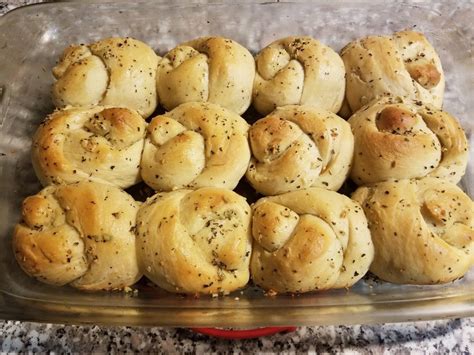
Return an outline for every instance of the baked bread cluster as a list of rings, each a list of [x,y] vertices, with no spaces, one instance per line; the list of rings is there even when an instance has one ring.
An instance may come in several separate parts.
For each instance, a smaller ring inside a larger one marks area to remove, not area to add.
[[[265,117],[257,121],[250,129],[249,138],[252,156],[246,175],[249,182],[260,193],[266,195],[274,195],[315,186],[337,191],[346,179],[351,168],[354,146],[354,140],[350,125],[343,119],[329,111],[310,106],[289,105],[277,109]]]
[[[348,120],[354,135],[354,158],[350,175],[355,184],[362,186],[351,196],[360,203],[365,211],[375,248],[374,261],[370,267],[372,273],[384,280],[396,283],[421,284],[432,284],[448,282],[462,277],[474,263],[472,251],[474,227],[471,220],[474,212],[472,200],[456,186],[465,173],[469,153],[466,135],[457,118],[442,110],[445,82],[441,62],[435,50],[421,33],[410,31],[402,31],[389,36],[371,36],[349,43],[341,52],[347,73],[346,103],[343,114],[352,114]]]
[[[452,281],[463,276],[474,262],[474,203],[460,188],[446,180],[428,177],[419,179],[387,181],[367,187],[360,187],[352,197],[362,205],[368,219],[374,245],[376,250],[374,260],[371,266],[371,271],[382,279],[397,283],[422,284],[432,284]]]
[[[297,36],[276,40],[254,56],[239,43],[223,37],[203,37],[180,44],[161,57],[145,44],[132,38],[109,38],[87,45],[68,46],[54,69],[53,101],[58,109],[46,118],[33,136],[32,159],[34,169],[44,189],[23,201],[22,218],[13,232],[13,250],[20,267],[29,275],[51,285],[67,285],[86,290],[111,290],[131,287],[142,275],[169,292],[189,294],[228,294],[252,282],[268,293],[299,293],[351,287],[369,271],[387,282],[414,284],[434,284],[460,279],[474,263],[474,203],[457,185],[465,173],[468,159],[468,140],[457,118],[442,110],[445,81],[441,62],[434,48],[420,32],[404,31],[388,36],[372,36],[350,42],[339,54],[310,36]],[[123,190],[143,181],[153,193],[133,197]],[[242,116],[252,104],[259,115]],[[350,190],[349,177],[359,188]],[[160,104],[165,111],[155,111]]]
[[[110,184],[123,188],[128,188],[140,181],[140,162],[145,140],[147,122],[135,111],[127,108],[94,106],[89,108],[69,108],[55,112],[46,118],[41,124],[33,137],[32,150],[32,161],[36,174],[43,185],[78,182],[87,179],[93,181]]]
[[[225,293],[245,286],[249,279],[249,266],[252,244],[250,232],[251,210],[245,198],[230,190],[219,188],[202,188],[195,190],[187,190],[183,189],[167,193],[159,193],[147,200],[140,210],[137,219],[137,246],[139,263],[145,275],[159,286],[171,292],[198,294],[210,294]]]
[[[250,151],[247,139],[249,126],[243,118],[229,110],[215,104],[196,102],[183,104],[164,114],[153,118],[148,127],[141,163],[141,174],[146,184],[159,191],[170,191],[182,188],[196,188],[210,186],[234,189],[246,171],[250,157]]]
[[[344,64],[339,55],[331,48],[308,36],[289,37],[278,40],[265,47],[256,57],[256,74],[253,95],[254,106],[259,113],[266,114],[281,106],[292,105],[312,105],[336,113],[341,107],[344,98],[345,88],[345,73]]]
[[[86,290],[119,289],[134,284],[141,276],[138,265],[136,249],[135,230],[136,220],[139,204],[130,195],[116,187],[89,181],[82,181],[78,183],[47,186],[37,194],[24,199],[22,207],[22,222],[15,227],[13,239],[13,248],[17,261],[25,272],[46,283],[56,285],[69,284],[73,287]]]
[[[346,115],[356,111],[378,97],[387,95],[404,97],[432,105],[439,110],[442,106],[445,86],[445,78],[439,57],[435,50],[423,34],[413,31],[401,31],[389,36],[371,36],[353,41],[344,47],[340,53],[346,69],[346,82],[347,88],[345,96],[348,106]]]
[[[339,193],[319,188],[312,188],[260,199],[253,205],[252,234],[255,241],[251,264],[251,271],[254,282],[265,289],[280,292],[296,293],[335,288],[346,288],[351,286],[365,275],[373,259],[374,249],[363,211],[358,203]]]
[[[52,92],[53,103],[59,108],[70,106],[78,107],[96,105],[124,106],[137,111],[145,117],[150,116],[156,108],[158,101],[156,90],[156,69],[160,59],[151,47],[140,41],[130,38],[107,38],[88,45],[73,45],[66,48],[58,63],[53,69],[53,74],[56,79]]]
[[[157,84],[158,94],[165,109],[171,110],[183,103],[190,102],[208,102],[220,105],[238,114],[243,114],[250,105],[251,101],[253,83],[255,74],[255,65],[251,53],[245,48],[233,40],[220,37],[204,37],[178,45],[164,56],[158,67],[157,74]]]
[[[355,151],[351,176],[354,182],[360,185],[395,179],[402,179],[419,178],[427,176],[441,178],[457,184],[465,173],[468,157],[468,145],[465,133],[458,120],[449,114],[430,105],[398,97],[384,97],[373,102],[350,117],[349,121],[355,138]]]

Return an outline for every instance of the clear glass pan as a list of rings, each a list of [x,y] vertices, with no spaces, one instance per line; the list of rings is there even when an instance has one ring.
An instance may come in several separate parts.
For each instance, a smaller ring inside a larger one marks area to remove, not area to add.
[[[462,185],[472,198],[474,192],[472,119],[468,116],[473,104],[474,81],[471,49],[468,41],[449,18],[430,9],[429,4],[408,5],[396,2],[328,2],[322,0],[309,3],[271,3],[253,4],[247,2],[217,5],[161,4],[157,2],[110,3],[78,2],[50,3],[20,8],[0,18],[0,239],[0,317],[7,319],[75,323],[180,326],[219,326],[250,327],[276,325],[348,324],[376,322],[390,322],[474,315],[474,269],[460,282],[430,287],[393,285],[376,281],[368,277],[351,289],[309,294],[293,297],[289,296],[265,297],[260,290],[250,288],[223,298],[187,298],[170,294],[142,285],[136,297],[121,293],[82,293],[67,287],[57,288],[41,284],[26,276],[16,265],[10,247],[12,228],[19,218],[20,203],[24,197],[37,192],[40,188],[30,163],[31,136],[39,123],[53,108],[50,100],[51,68],[64,47],[71,43],[85,43],[109,36],[131,36],[145,41],[162,54],[180,42],[202,35],[221,35],[235,39],[255,53],[276,38],[296,34],[311,35],[338,50],[352,39],[369,34],[382,34],[413,27],[425,33],[438,50],[447,74],[447,89],[445,108],[461,120],[471,143],[471,163]]]

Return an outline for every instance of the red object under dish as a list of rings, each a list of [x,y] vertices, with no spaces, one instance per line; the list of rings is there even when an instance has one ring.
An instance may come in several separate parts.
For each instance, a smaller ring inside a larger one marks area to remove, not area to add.
[[[227,330],[215,328],[191,328],[192,331],[202,334],[218,338],[234,340],[241,339],[250,339],[268,336],[271,335],[282,332],[291,332],[295,331],[297,327],[289,326],[284,327],[267,327],[251,329],[239,330]]]

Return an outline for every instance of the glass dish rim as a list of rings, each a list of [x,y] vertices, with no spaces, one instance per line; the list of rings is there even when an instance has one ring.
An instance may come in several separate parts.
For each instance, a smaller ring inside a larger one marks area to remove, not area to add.
[[[70,303],[63,305],[38,299],[24,298],[24,301],[33,303],[37,307],[19,314],[8,310],[8,300],[13,301],[13,297],[22,304],[22,296],[15,295],[0,289],[0,318],[39,321],[37,320],[64,323],[77,323],[73,316],[81,313],[81,317],[92,319],[102,315],[94,305],[90,305],[88,310],[86,305]],[[421,312],[413,320],[446,318],[454,315],[474,316],[474,293],[466,291],[465,293],[454,295],[444,298],[450,300],[451,309],[431,313]],[[374,311],[370,310],[365,313],[358,311],[357,316],[352,319],[355,321],[345,319],[344,324],[358,324],[362,318],[364,323],[374,323],[389,319],[394,322],[407,320],[407,316],[401,316],[399,307],[385,308],[385,313],[378,313],[374,317]],[[131,323],[127,318],[127,324],[147,325],[202,326],[224,326],[233,324],[226,322],[219,324],[208,324],[206,318],[197,323],[191,317],[177,322],[169,319],[165,322],[153,320],[142,315],[139,317],[135,317]],[[80,7],[90,5],[108,5],[113,1],[100,1],[88,0],[83,2],[60,1],[52,3],[36,3],[14,9],[0,18],[0,27],[6,18],[15,15],[20,15],[23,11],[27,11],[33,7],[56,7],[60,5],[71,5]],[[184,3],[178,2],[174,4],[156,3],[155,6],[162,7],[186,7],[218,5],[222,6],[257,5],[273,5],[277,6],[278,2],[272,2],[258,1],[251,3],[244,1],[238,1],[231,3],[222,3],[218,2],[204,3],[196,2]],[[421,308],[411,305],[427,303],[438,300],[412,299],[393,302],[380,302],[380,304],[401,305],[408,309],[414,308],[418,310]],[[261,324],[252,323],[252,326],[259,325],[315,325],[310,319],[305,321],[296,317],[292,322],[275,320],[270,323],[266,322]],[[218,310],[231,310],[235,314],[231,318],[243,316],[242,310],[249,309],[255,310],[272,308],[271,306],[263,307],[250,306],[246,308],[218,308]],[[319,308],[315,307],[289,305],[285,307],[279,307],[279,313],[283,314],[287,312],[291,313],[296,308],[306,309],[309,313],[309,308]],[[328,308],[338,307],[331,316],[335,314],[343,314],[355,306],[348,304],[344,305],[330,306]],[[106,308],[117,308],[115,313],[108,309],[106,313],[118,315],[124,310],[131,307],[100,306]],[[403,2],[409,6],[425,8],[434,11],[425,6],[429,1],[411,3]],[[97,319],[96,323],[111,324],[124,324],[112,319],[102,321]],[[373,1],[355,1],[360,4],[382,4],[383,0]],[[133,4],[140,3],[153,3],[153,1],[145,0],[139,0],[135,2],[123,1],[118,2]],[[201,312],[205,310],[216,311],[216,307],[198,307],[194,309]],[[312,3],[308,1],[287,1],[280,4],[298,4]],[[165,309],[175,312],[180,309],[176,305]],[[143,309],[156,309],[163,311],[162,307],[148,306]],[[316,324],[335,324],[332,320],[327,322],[323,320]],[[79,320],[79,323],[90,323],[90,320]],[[49,309],[52,314],[48,315],[45,309]],[[342,5],[350,1],[339,1]],[[324,3],[316,2],[315,5],[324,5]],[[42,315],[40,319],[36,318],[38,314]],[[191,312],[193,307],[186,310]],[[429,311],[433,310],[428,305]]]

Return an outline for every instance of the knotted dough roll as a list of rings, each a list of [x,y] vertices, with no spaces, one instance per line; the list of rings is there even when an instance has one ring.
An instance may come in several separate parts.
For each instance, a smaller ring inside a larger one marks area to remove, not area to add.
[[[380,183],[370,187],[361,187],[351,196],[361,204],[367,217],[375,248],[375,257],[370,270],[381,279],[396,283],[421,284],[434,284],[452,281],[463,276],[474,263],[474,204],[464,192],[455,185],[442,179],[425,178],[418,180],[403,180]]]
[[[297,293],[336,288],[350,287],[365,275],[373,258],[373,246],[363,210],[358,204],[347,197],[338,193],[319,188],[312,188],[304,190],[295,191],[258,200],[253,207],[252,234],[255,241],[251,262],[251,274],[254,282],[266,290],[281,292]]]
[[[138,257],[141,269],[147,277],[161,287],[171,292],[195,294],[213,294],[230,292],[246,285],[249,279],[249,265],[251,250],[250,219],[250,207],[243,197],[229,190],[216,188],[204,188],[193,191],[189,190],[180,190],[167,193],[159,193],[148,199],[140,209],[137,219],[137,237]]]
[[[445,112],[437,109],[430,105],[425,105],[405,99],[385,97],[371,103],[354,114],[349,120],[355,139],[355,148],[353,166],[351,172],[352,179],[359,185],[383,181],[390,179],[417,178],[428,176],[443,178],[454,183],[458,183],[465,172],[468,158],[468,143],[464,132],[457,119]]]
[[[69,284],[76,288],[85,290],[120,289],[133,284],[141,277],[138,267],[134,232],[138,205],[131,196],[117,188],[109,185],[84,181],[74,184],[47,187],[37,194],[24,199],[22,210],[23,219],[14,229],[13,244],[14,254],[22,269],[29,275],[43,282],[54,285],[62,285]]]
[[[313,186],[326,188],[332,190],[338,190],[348,176],[352,160],[354,148],[354,140],[350,125],[344,120],[331,112],[314,107],[306,106],[286,106],[277,109],[266,117],[259,120],[251,127],[249,133],[251,150],[253,156],[246,174],[247,179],[257,191],[265,195],[273,195]]]
[[[407,97],[411,99],[420,101],[426,104],[430,104],[439,109],[442,107],[445,85],[445,79],[439,57],[435,50],[422,33],[410,31],[395,32],[392,36],[372,36],[351,42],[342,49],[341,55],[347,71],[346,80],[346,97],[350,111],[354,112],[377,97],[384,95]]]
[[[32,148],[32,161],[36,174],[43,185],[75,182],[83,180],[90,180],[114,185],[124,188],[131,186],[140,181],[140,161],[146,133],[146,124],[143,118],[135,111],[125,108],[96,106],[91,108],[70,108],[54,112],[39,126],[34,136]]]
[[[57,80],[53,86],[53,101],[56,107],[75,106],[107,105],[128,107],[137,111],[143,116],[147,117],[152,114],[158,103],[156,88],[156,70],[160,58],[155,53],[152,48],[140,41],[130,38],[107,38],[88,45],[72,45],[66,48],[58,63],[53,69],[53,74]]]
[[[333,112],[338,112],[343,101],[345,88],[345,71],[344,64],[338,54],[329,47],[310,37],[302,36],[298,37],[289,37],[277,40],[266,47],[256,56],[256,73],[253,94],[253,105],[260,114],[268,114],[277,107],[288,105],[312,105]]]
[[[146,184],[159,191],[168,191],[183,188],[196,188],[210,186],[234,189],[241,177],[245,174],[250,158],[250,151],[247,139],[248,131],[248,125],[245,120],[236,114],[217,105],[206,103],[185,103],[171,111],[156,117],[150,123],[141,162],[141,174]]]
[[[245,48],[233,40],[220,37],[203,37],[182,44],[168,52],[158,66],[157,77],[157,88],[161,102],[166,109],[170,110],[183,103],[190,102],[208,102],[220,105],[238,114],[244,113],[250,105],[255,71],[255,65],[251,53]]]

